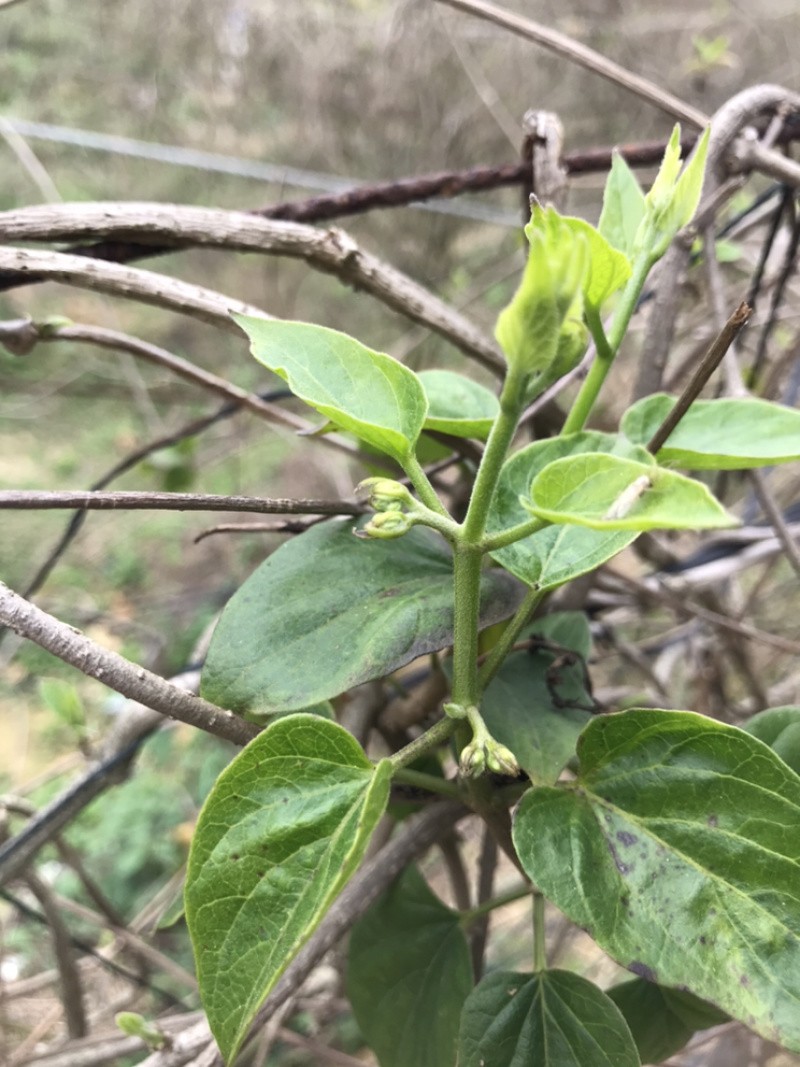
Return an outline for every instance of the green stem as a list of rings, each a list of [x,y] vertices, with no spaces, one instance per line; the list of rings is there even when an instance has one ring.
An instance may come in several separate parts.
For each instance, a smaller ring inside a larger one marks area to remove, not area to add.
[[[428,508],[451,521],[451,517],[440,500],[418,460],[412,452],[403,462],[403,467],[420,499]]]
[[[515,643],[520,633],[543,598],[546,593],[536,588],[531,588],[512,619],[509,623],[498,641],[483,664],[478,674],[478,688],[481,693],[485,690]]]
[[[529,520],[489,536],[484,537],[482,544],[483,550],[488,553],[492,552],[523,539],[552,524],[546,520],[532,516]]]
[[[463,911],[460,918],[462,928],[467,928],[480,918],[492,911],[530,895],[533,891],[529,884],[525,884],[482,903],[473,908]]]
[[[491,431],[476,478],[463,528],[463,541],[469,544],[477,544],[481,539],[501,468],[506,458],[524,406],[524,398],[527,375],[511,368],[504,384],[500,399],[500,411]]]
[[[535,891],[533,901],[534,960],[534,972],[538,973],[547,969],[545,923],[545,901],[541,893]]]
[[[480,597],[480,583],[482,556],[481,547],[462,543],[454,545],[454,621],[452,702],[464,708],[477,704],[477,668]]]
[[[457,724],[455,719],[445,717],[419,737],[389,758],[395,771],[407,766],[430,751],[446,742],[452,735]]]
[[[462,791],[456,782],[422,772],[416,771],[405,767],[401,767],[393,773],[392,781],[408,785],[458,800],[463,799]]]
[[[619,348],[637,304],[642,288],[653,263],[651,256],[641,256],[633,263],[633,273],[621,295],[607,338],[596,313],[587,315],[587,321],[597,348],[597,354],[563,427],[562,434],[574,433],[583,429]]]

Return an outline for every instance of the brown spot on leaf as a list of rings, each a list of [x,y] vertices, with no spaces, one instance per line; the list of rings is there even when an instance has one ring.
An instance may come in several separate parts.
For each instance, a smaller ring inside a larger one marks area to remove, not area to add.
[[[647,965],[639,961],[633,961],[628,966],[628,970],[650,982],[657,983],[657,978],[656,973]]]

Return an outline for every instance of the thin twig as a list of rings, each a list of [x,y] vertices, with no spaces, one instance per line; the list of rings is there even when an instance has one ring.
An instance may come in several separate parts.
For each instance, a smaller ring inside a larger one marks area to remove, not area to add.
[[[138,358],[163,368],[209,392],[228,400],[268,421],[299,432],[306,433],[314,427],[308,421],[282,409],[259,396],[248,392],[218,376],[160,347],[121,332],[96,326],[78,325],[52,327],[47,324],[31,324],[38,332],[38,340],[44,342],[79,342],[114,351],[125,351]],[[352,455],[358,450],[348,442],[347,452]]]
[[[93,641],[74,628],[58,620],[22,598],[0,581],[0,621],[22,636],[27,638],[66,662],[118,692],[166,716],[182,721],[240,745],[245,744],[259,732],[259,728],[232,713],[191,694]]]
[[[606,575],[631,588],[644,597],[657,603],[665,603],[673,610],[683,614],[693,615],[721,628],[795,656],[800,655],[800,642],[791,640],[736,621],[724,615],[705,608],[697,602],[667,588],[659,582],[657,588],[615,570],[606,565],[603,571]]]
[[[784,516],[768,484],[763,471],[754,469],[748,472],[753,489],[765,514],[769,520],[782,547],[788,561],[797,575],[800,577],[800,549]]]
[[[166,493],[137,491],[115,492],[0,490],[0,510],[78,509],[83,510],[158,510],[181,511],[235,511],[265,514],[289,514],[361,515],[367,510],[364,505],[346,501],[286,499],[180,493]]]
[[[566,35],[483,0],[437,0],[440,2],[464,12],[484,19],[528,39],[624,88],[669,114],[700,130],[708,124],[708,117],[702,112],[674,96],[647,79],[633,73]]]
[[[34,871],[28,871],[25,879],[28,887],[39,903],[45,916],[52,935],[55,959],[59,973],[61,998],[69,1036],[74,1039],[84,1037],[87,1032],[87,1023],[83,997],[82,984],[76,962],[72,941],[50,890]]]
[[[193,543],[197,544],[208,537],[219,534],[266,533],[279,533],[298,534],[304,532],[318,520],[289,520],[287,521],[219,524],[202,531],[194,537]]]
[[[678,399],[676,403],[646,446],[654,456],[665,443],[675,428],[686,413],[726,354],[730,346],[752,314],[752,309],[743,301],[731,316],[711,345]]]

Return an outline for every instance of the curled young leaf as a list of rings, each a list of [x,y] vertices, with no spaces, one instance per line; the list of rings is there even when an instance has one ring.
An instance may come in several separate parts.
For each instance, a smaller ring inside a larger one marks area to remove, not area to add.
[[[571,227],[553,208],[543,209],[535,207],[526,232],[530,245],[528,259],[521,284],[510,304],[500,313],[496,328],[496,337],[511,367],[527,376],[530,390],[538,390],[542,380],[552,381],[568,372],[585,349],[587,335],[582,323],[583,307],[583,288],[589,265],[589,246],[585,235],[577,227]]]

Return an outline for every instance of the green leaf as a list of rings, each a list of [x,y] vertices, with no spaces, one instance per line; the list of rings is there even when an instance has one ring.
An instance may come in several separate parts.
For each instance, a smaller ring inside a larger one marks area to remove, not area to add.
[[[554,525],[490,554],[498,563],[527,584],[545,590],[555,588],[595,568],[618,553],[636,538],[636,531],[598,531],[574,525]],[[556,459],[586,452],[606,452],[644,462],[651,460],[645,449],[632,445],[623,436],[592,432],[582,432],[533,443],[512,455],[502,469],[487,524],[488,533],[496,533],[528,520],[530,516],[520,502],[520,497],[529,497],[531,484],[539,472]]]
[[[593,699],[589,690],[586,663],[592,642],[586,617],[581,611],[547,615],[532,624],[519,636],[539,638],[541,645],[533,644],[530,650],[514,652],[504,662],[482,697],[481,712],[492,736],[511,750],[534,784],[553,784],[569,759],[574,755],[578,736],[591,717]]]
[[[201,689],[205,698],[233,711],[263,716],[310,705],[334,697],[365,681],[386,676],[417,657],[450,646],[453,633],[453,580],[451,552],[445,542],[428,528],[415,527],[397,541],[361,540],[352,534],[352,519],[316,525],[283,545],[264,562],[229,601],[216,628],[203,671]],[[482,627],[511,616],[524,592],[506,573],[487,571],[482,580]]]
[[[351,337],[337,331],[305,323],[267,320],[233,313],[233,318],[249,337],[253,354],[259,361],[286,381],[293,393],[345,431],[349,431],[402,464],[412,453],[426,416],[427,402],[421,383],[413,372],[389,356],[370,350]]]
[[[636,237],[634,255],[643,254],[652,264],[663,255],[677,232],[691,221],[700,199],[709,139],[710,127],[705,130],[682,174],[678,177],[681,166],[680,127],[676,124],[658,174],[645,199],[645,214]]]
[[[460,1067],[622,1067],[639,1067],[640,1061],[629,1029],[620,1011],[596,985],[574,973],[552,970],[532,975],[498,971],[487,975],[470,995],[464,1007],[460,1040]]]
[[[569,226],[553,208],[534,208],[531,220],[525,230],[530,245],[528,258],[520,286],[511,302],[500,314],[496,328],[496,337],[510,366],[528,377],[529,383],[555,380],[570,370],[585,349],[587,333],[582,323],[583,284],[588,268],[589,251],[586,236]]]
[[[634,978],[606,990],[607,995],[619,1009],[628,1025],[643,1064],[659,1064],[686,1046],[696,1029],[687,1025],[672,1009],[666,998],[667,991],[660,986],[641,978]]]
[[[542,892],[618,961],[643,978],[691,992],[719,1007],[767,1038],[800,1052],[800,779],[768,747],[745,732],[689,712],[638,710],[593,719],[579,739],[580,774],[574,784],[530,790],[519,805],[513,836],[523,867]]]
[[[444,370],[427,370],[417,376],[422,383],[428,400],[428,414],[423,428],[462,437],[473,437],[483,440],[487,438],[499,411],[499,403],[497,397],[485,387],[460,374]]]
[[[615,150],[612,156],[612,164],[604,193],[602,213],[598,224],[598,230],[611,246],[623,253],[628,259],[632,258],[637,231],[645,213],[645,197],[634,174],[622,156]]]
[[[783,706],[765,710],[757,714],[743,724],[743,729],[769,746],[796,773],[800,774],[800,706]]]
[[[258,1009],[282,971],[312,933],[329,906],[361,861],[373,830],[385,809],[392,770],[387,760],[374,767],[351,735],[334,723],[303,714],[279,720],[254,739],[224,771],[213,788],[200,815],[189,858],[186,893],[186,915],[194,949],[200,991],[211,1028],[226,1062],[232,1061]]]
[[[613,247],[593,226],[579,218],[566,217],[562,220],[572,231],[585,237],[589,248],[589,262],[583,288],[584,301],[591,308],[599,312],[606,299],[627,282],[631,275],[631,265],[626,255]]]
[[[800,411],[756,398],[724,398],[715,400],[695,401],[657,454],[658,463],[695,470],[747,469],[800,459]],[[675,405],[676,399],[662,393],[644,398],[633,405],[623,416],[621,428],[630,441],[644,445],[648,443]]]
[[[728,512],[700,482],[656,466],[602,453],[588,453],[557,460],[550,464],[535,478],[531,488],[531,502],[523,504],[531,513],[554,523],[575,523],[597,529],[644,530],[659,528],[690,529],[729,527],[739,525],[739,520]]]
[[[382,1067],[454,1067],[461,1009],[473,985],[469,951],[458,913],[448,908],[432,893],[415,867],[409,867],[353,928],[350,939],[347,984],[347,993],[360,1028]]]
[[[691,221],[700,202],[710,133],[710,125],[705,130],[675,186],[667,208],[657,221],[658,227],[669,240]],[[679,138],[680,130],[678,126],[677,131]]]

